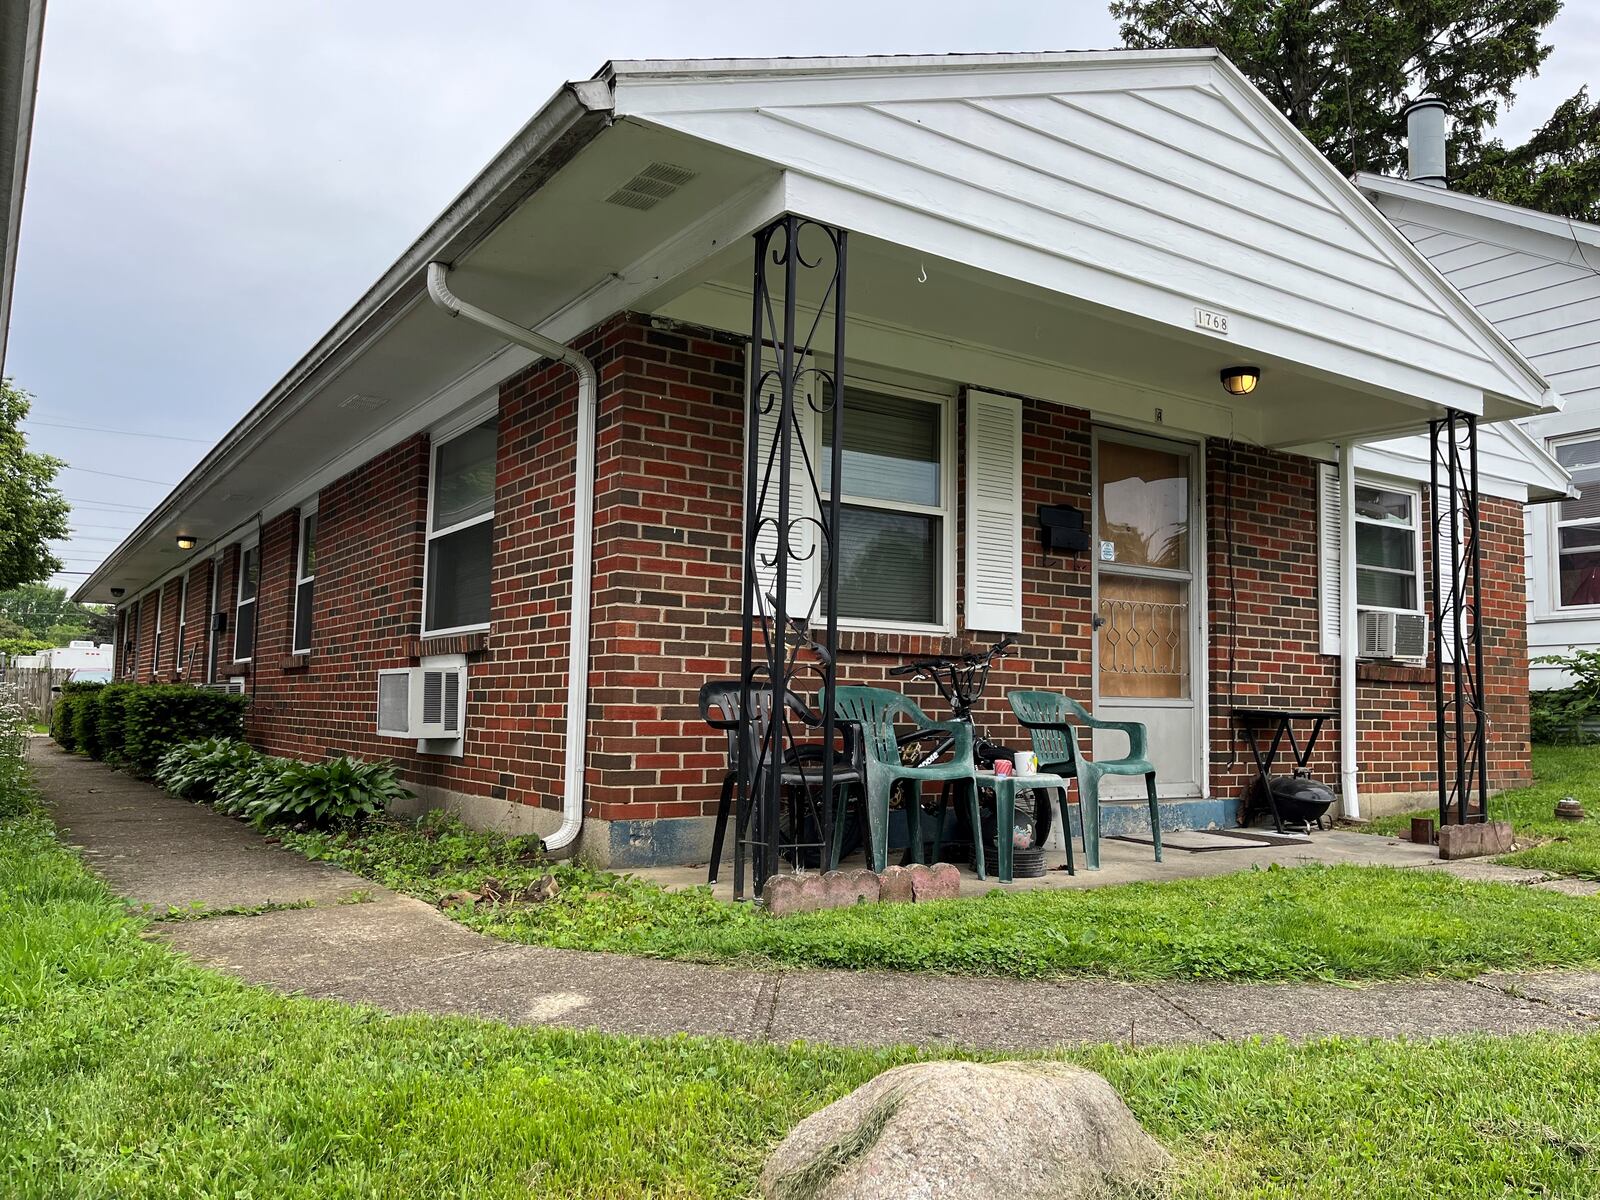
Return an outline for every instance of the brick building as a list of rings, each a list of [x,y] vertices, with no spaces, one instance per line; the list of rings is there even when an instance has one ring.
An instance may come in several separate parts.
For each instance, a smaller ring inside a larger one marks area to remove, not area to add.
[[[1219,57],[1207,51],[765,62],[620,63],[560,92],[393,268],[90,578],[78,598],[117,601],[123,674],[242,688],[252,741],[276,754],[393,757],[419,795],[485,824],[539,832],[611,865],[704,860],[726,755],[694,705],[701,683],[737,674],[745,555],[752,233],[789,211],[850,233],[837,642],[842,682],[879,682],[907,658],[1020,639],[994,675],[982,722],[999,741],[1019,738],[1002,697],[1007,686],[1053,689],[1150,726],[1171,826],[1232,824],[1252,769],[1230,709],[1253,704],[1355,713],[1355,738],[1325,734],[1311,768],[1365,812],[1435,795],[1434,662],[1415,645],[1363,653],[1370,612],[1417,624],[1432,618],[1430,469],[1383,447],[1452,409],[1480,418],[1484,682],[1493,786],[1528,780],[1523,504],[1567,494],[1562,470],[1492,424],[1560,402],[1536,372]],[[1047,505],[1083,514],[1091,550],[1047,554],[1035,530]],[[1224,390],[1218,374],[1241,363],[1259,368],[1255,391]],[[810,456],[835,452],[813,414],[797,431]],[[820,554],[790,575],[814,595]],[[451,291],[501,318],[450,306]]]

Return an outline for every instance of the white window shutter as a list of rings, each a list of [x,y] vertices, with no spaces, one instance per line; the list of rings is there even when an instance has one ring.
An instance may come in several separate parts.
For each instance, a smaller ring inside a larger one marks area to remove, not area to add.
[[[1453,662],[1455,658],[1456,615],[1452,609],[1452,578],[1455,571],[1456,537],[1448,511],[1448,489],[1441,488],[1430,511],[1438,519],[1432,524],[1438,538],[1438,556],[1444,614],[1434,613],[1443,642],[1443,655],[1446,661]],[[1426,589],[1423,597],[1419,598],[1419,607],[1425,610],[1432,607],[1432,578],[1425,572],[1419,572],[1419,578]],[[1427,558],[1430,568],[1432,558]]]
[[[813,471],[820,471],[820,427],[818,415],[797,388],[794,404],[796,427],[791,434],[790,517],[791,524],[790,545],[792,557],[789,563],[787,609],[791,615],[814,616],[812,605],[820,572],[819,554],[815,554],[817,503],[802,451],[801,438]],[[764,521],[756,542],[755,569],[762,598],[758,608],[765,610],[765,596],[776,591],[778,536],[777,524],[780,508],[777,458],[773,457],[770,483],[763,504],[762,487],[780,416],[780,400],[774,395],[771,411],[761,413],[754,433],[756,438],[755,490]]]
[[[1022,407],[1019,399],[969,389],[967,396],[966,452],[966,555],[965,624],[968,629],[996,632],[1021,632],[1023,613],[1022,564]]]
[[[1319,593],[1321,640],[1321,653],[1336,656],[1341,652],[1341,630],[1343,591],[1343,543],[1347,528],[1342,506],[1342,496],[1339,471],[1334,467],[1320,464],[1318,478],[1319,512]]]

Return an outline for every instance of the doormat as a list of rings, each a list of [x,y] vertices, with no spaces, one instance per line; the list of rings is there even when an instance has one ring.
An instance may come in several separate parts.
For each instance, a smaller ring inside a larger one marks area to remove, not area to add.
[[[1233,836],[1221,831],[1174,831],[1170,833],[1163,833],[1162,842],[1163,848],[1198,853],[1268,847],[1276,843],[1270,840],[1251,836]],[[1153,847],[1153,840],[1150,836],[1118,835],[1106,839]]]

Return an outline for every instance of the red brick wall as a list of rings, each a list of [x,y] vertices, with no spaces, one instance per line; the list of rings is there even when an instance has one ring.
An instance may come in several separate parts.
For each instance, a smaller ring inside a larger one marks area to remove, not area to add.
[[[209,559],[191,567],[185,578],[187,595],[182,643],[175,640],[176,674],[187,682],[201,683],[205,681],[204,658],[208,621],[207,617],[212,564]]]
[[[218,600],[229,626],[219,637],[217,678],[249,674],[251,739],[272,752],[310,757],[339,753],[394,759],[411,782],[556,809],[561,801],[576,381],[566,367],[541,363],[501,386],[492,629],[449,646],[419,644],[429,443],[415,436],[322,490],[319,500],[319,562],[311,655],[290,655],[298,513],[285,513],[262,528],[256,659],[250,668],[232,666],[237,547],[222,556]],[[735,339],[622,315],[579,340],[601,374],[587,814],[615,821],[710,815],[725,767],[725,742],[702,725],[694,704],[699,684],[737,671],[744,355]],[[1297,457],[1239,448],[1233,473],[1233,589],[1228,586],[1223,494],[1228,450],[1214,441],[1206,450],[1213,795],[1238,796],[1251,770],[1245,749],[1232,743],[1227,628],[1236,611],[1231,699],[1337,709],[1337,661],[1318,652],[1316,464]],[[1090,556],[1044,556],[1032,529],[1040,503],[1090,504],[1091,425],[1086,412],[1032,400],[1024,402],[1024,631],[1016,655],[997,668],[981,719],[999,740],[1020,741],[1003,695],[1009,687],[1056,688],[1085,699],[1091,692]],[[1520,508],[1493,501],[1485,505],[1497,785],[1526,776]],[[417,756],[410,742],[378,737],[373,730],[375,671],[457,648],[469,648],[469,730],[463,757]],[[1424,790],[1431,767],[1431,687],[1405,681],[1363,684],[1365,787],[1370,791]],[[914,655],[982,647],[995,637],[981,631],[952,638],[844,633],[841,680],[890,683],[884,671]],[[1312,764],[1320,778],[1337,779],[1337,731],[1332,731]],[[191,614],[203,614],[210,583],[201,569],[191,579]],[[944,715],[930,688],[911,689],[930,714]],[[205,638],[204,619],[191,615],[191,638]],[[958,613],[965,572],[955,563]]]
[[[1319,654],[1316,464],[1308,459],[1242,447],[1235,449],[1232,497],[1234,604],[1228,582],[1225,496],[1230,451],[1217,440],[1208,445],[1208,481],[1212,790],[1219,799],[1240,797],[1255,767],[1243,742],[1233,736],[1228,706],[1298,707],[1338,713],[1338,658]],[[1522,508],[1515,502],[1485,498],[1482,502],[1485,670],[1490,718],[1490,780],[1493,787],[1519,786],[1529,780]],[[1433,671],[1362,663],[1358,668],[1358,712],[1361,788],[1371,794],[1429,792],[1436,789]],[[1338,780],[1339,732],[1336,722],[1329,725],[1310,764],[1314,775],[1331,784]],[[1228,671],[1230,611],[1236,619],[1231,690]],[[1424,535],[1424,588],[1431,551]]]

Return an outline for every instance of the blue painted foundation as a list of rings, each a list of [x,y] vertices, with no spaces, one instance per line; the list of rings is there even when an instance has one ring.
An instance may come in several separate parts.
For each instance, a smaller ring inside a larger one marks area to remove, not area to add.
[[[707,817],[603,822],[595,820],[586,822],[581,855],[613,870],[705,862],[709,855],[712,821]],[[1232,828],[1238,826],[1238,801],[1215,799],[1164,801],[1160,806],[1163,830]],[[1149,836],[1148,802],[1138,800],[1103,802],[1101,809],[1101,837]],[[907,841],[904,814],[898,810],[890,813],[890,847],[903,848]],[[1082,840],[1077,804],[1070,805],[1073,835]]]

